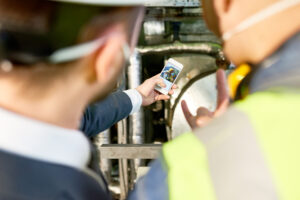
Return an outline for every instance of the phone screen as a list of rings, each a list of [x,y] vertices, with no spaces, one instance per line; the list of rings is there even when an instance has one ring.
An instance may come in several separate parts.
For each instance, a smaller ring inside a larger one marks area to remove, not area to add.
[[[163,79],[166,86],[164,89],[165,90],[169,91],[171,88],[176,79],[179,74],[181,69],[172,64],[173,63],[168,62],[167,63],[160,75]]]

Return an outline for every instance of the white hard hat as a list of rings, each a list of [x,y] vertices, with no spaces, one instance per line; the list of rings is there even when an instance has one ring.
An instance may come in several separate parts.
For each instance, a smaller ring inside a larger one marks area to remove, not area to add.
[[[0,60],[5,59],[10,61],[27,65],[31,65],[38,62],[63,63],[72,61],[89,54],[103,44],[104,39],[97,37],[84,42],[78,41],[78,38],[85,25],[96,19],[101,20],[100,13],[108,13],[112,10],[118,9],[118,7],[127,6],[134,7],[129,9],[134,11],[126,12],[135,15],[129,20],[130,28],[132,33],[128,34],[129,40],[130,51],[134,47],[139,35],[140,28],[143,20],[145,0],[48,0],[47,5],[50,2],[49,6],[53,6],[52,14],[56,16],[49,24],[49,28],[40,34],[36,34],[36,29],[19,28],[17,25],[11,25],[8,30],[1,30],[5,32],[5,37],[0,37],[0,46],[2,54]],[[124,52],[129,49],[129,48],[124,47]],[[123,19],[120,16],[118,20]],[[5,20],[9,22],[8,25],[10,25],[10,21]],[[5,27],[1,23],[1,27]],[[106,19],[109,23],[109,18]],[[78,15],[75,13],[79,11]]]
[[[146,2],[146,0],[51,0],[54,1],[70,3],[86,4],[95,5],[99,5],[116,6],[127,6],[140,5],[144,5]]]

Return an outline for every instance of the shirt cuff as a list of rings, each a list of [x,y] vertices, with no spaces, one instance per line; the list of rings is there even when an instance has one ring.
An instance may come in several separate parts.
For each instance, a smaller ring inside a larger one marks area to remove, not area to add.
[[[142,99],[143,101],[141,94],[135,89],[132,89],[124,91],[125,94],[127,94],[131,101],[132,105],[132,109],[130,113],[131,114],[135,113],[135,112],[139,111],[140,108],[142,104]]]

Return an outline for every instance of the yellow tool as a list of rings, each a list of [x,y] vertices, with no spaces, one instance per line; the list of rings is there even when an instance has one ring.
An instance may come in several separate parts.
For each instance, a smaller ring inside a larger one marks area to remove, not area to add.
[[[250,73],[251,69],[251,67],[247,64],[242,64],[233,71],[228,77],[229,93],[231,98],[234,99],[237,93],[237,90],[242,80]]]

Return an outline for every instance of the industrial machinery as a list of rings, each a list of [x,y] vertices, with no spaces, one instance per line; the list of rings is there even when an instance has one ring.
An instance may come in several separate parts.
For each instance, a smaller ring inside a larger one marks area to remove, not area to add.
[[[191,111],[195,111],[200,106],[204,106],[212,110],[216,107],[216,93],[215,72],[217,68],[216,63],[216,59],[223,59],[222,55],[220,42],[206,27],[203,19],[201,6],[198,0],[162,0],[158,3],[147,2],[146,13],[138,45],[130,61],[130,65],[124,73],[122,83],[120,83],[120,89],[124,89],[135,88],[146,79],[160,73],[167,59],[172,58],[179,61],[185,66],[177,81],[178,89],[168,102],[158,102],[148,107],[142,109],[128,118],[123,120],[109,130],[102,133],[95,139],[95,143],[100,150],[100,166],[116,199],[124,199],[130,189],[132,189],[138,175],[145,170],[145,166],[158,155],[162,143],[172,139],[180,134],[190,130],[190,129],[183,115],[180,104],[182,99],[186,100]]]

